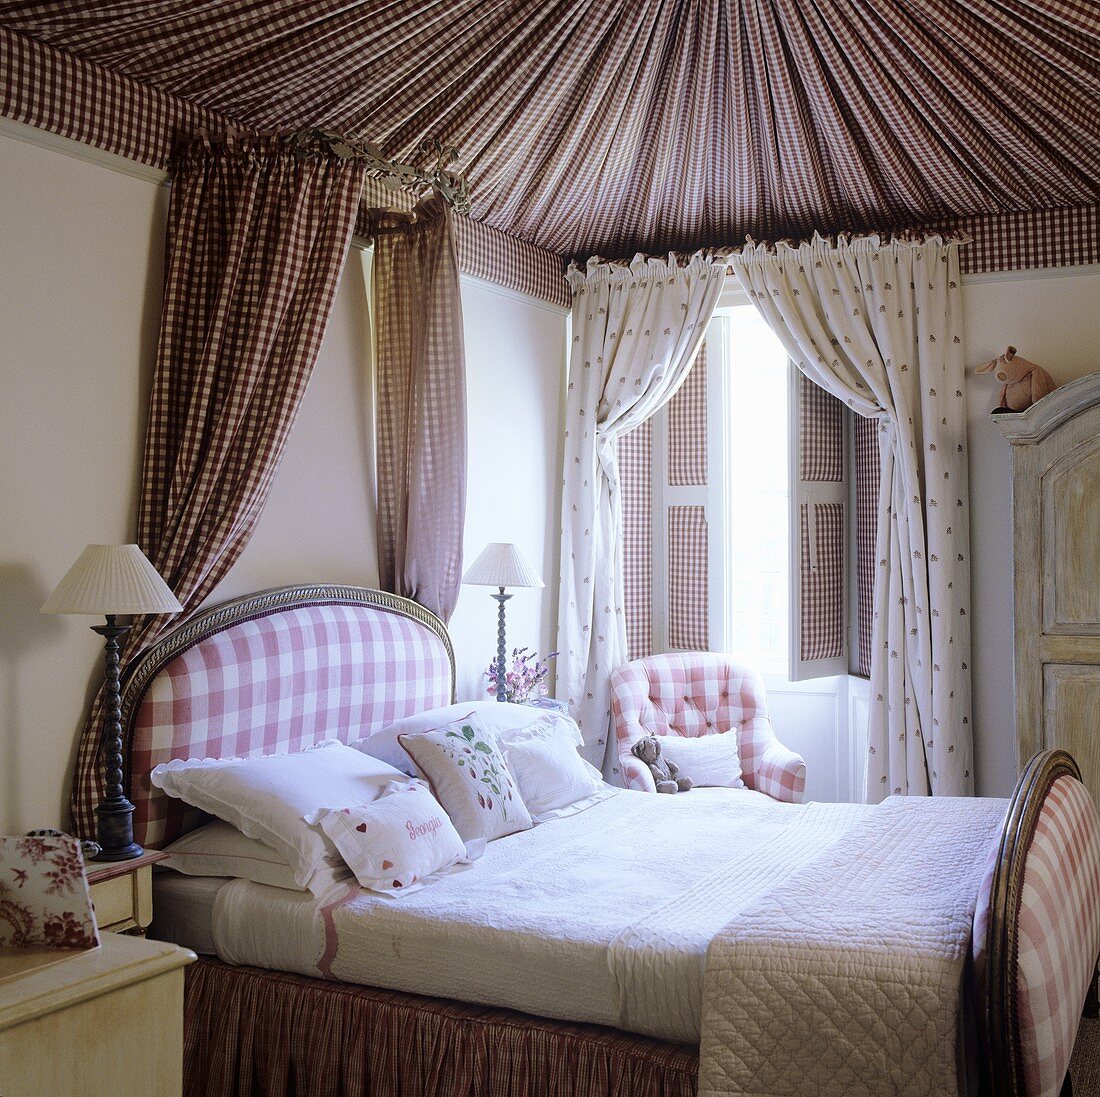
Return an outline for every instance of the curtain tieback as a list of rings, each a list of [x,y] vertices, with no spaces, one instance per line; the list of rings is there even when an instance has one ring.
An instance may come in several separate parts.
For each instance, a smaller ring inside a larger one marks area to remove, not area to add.
[[[609,485],[610,490],[614,492],[618,490],[619,484],[619,474],[616,449],[616,437],[598,433],[596,443],[596,454],[598,465]]]

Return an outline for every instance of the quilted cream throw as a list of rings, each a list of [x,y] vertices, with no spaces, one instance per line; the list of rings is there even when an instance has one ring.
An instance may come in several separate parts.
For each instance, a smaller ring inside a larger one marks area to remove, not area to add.
[[[746,1097],[955,1097],[966,1092],[964,972],[976,899],[991,842],[995,841],[1007,805],[1005,800],[958,798],[923,800],[891,797],[816,861],[795,874],[731,922],[714,938],[707,953],[701,1044],[699,1097],[736,1094]]]

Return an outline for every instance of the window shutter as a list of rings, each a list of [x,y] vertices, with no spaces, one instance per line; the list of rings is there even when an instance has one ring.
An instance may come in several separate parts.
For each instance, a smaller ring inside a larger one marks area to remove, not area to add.
[[[623,524],[623,554],[624,610],[627,635],[628,659],[632,660],[652,654],[653,610],[653,492],[652,456],[653,450],[652,422],[650,418],[619,439],[617,445]]]
[[[855,603],[852,622],[854,635],[850,655],[852,673],[866,678],[870,677],[874,585],[876,570],[876,542],[880,484],[879,421],[852,414],[853,426],[852,434],[854,495],[855,584]]]
[[[664,409],[619,440],[617,452],[623,513],[623,566],[625,611],[629,659],[672,650],[706,650],[710,643],[710,528],[707,518],[708,484],[708,373],[705,341],[683,384]],[[663,592],[655,602],[654,591]]]
[[[669,403],[665,412],[664,515],[660,526],[666,539],[667,577],[667,650],[707,650],[709,645],[709,529],[707,510],[708,481],[709,477],[707,403],[708,377],[707,348],[705,340],[684,383]]]
[[[848,574],[846,545],[848,538],[848,486],[846,444],[848,411],[842,403],[810,380],[791,363],[789,376],[790,454],[790,681],[798,681],[849,673]]]
[[[710,535],[707,510],[708,494],[708,378],[707,345],[704,341],[682,386],[663,409],[653,417],[654,462],[656,515],[653,528],[662,540],[662,550],[654,555],[655,588],[668,593],[655,616],[654,644],[657,651],[707,650],[709,646],[709,605]]]

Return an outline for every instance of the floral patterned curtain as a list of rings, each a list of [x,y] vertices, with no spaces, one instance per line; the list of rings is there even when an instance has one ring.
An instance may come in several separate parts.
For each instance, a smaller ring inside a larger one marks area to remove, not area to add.
[[[963,345],[958,242],[931,237],[919,244],[868,237],[831,242],[819,237],[799,245],[750,245],[730,259],[742,286],[805,374],[861,415],[878,419],[881,464],[871,662],[871,693],[866,798],[873,802],[891,794],[972,794],[974,787],[970,672],[970,560]]]
[[[610,724],[610,674],[627,659],[622,566],[622,507],[616,450],[617,439],[650,417],[673,396],[686,377],[712,316],[725,280],[726,255],[704,250],[686,258],[655,259],[639,256],[629,263],[590,260],[585,271],[572,268],[567,276],[574,295],[566,418],[557,674],[559,695],[566,697],[584,735],[583,755],[591,762],[614,771],[607,747]]]

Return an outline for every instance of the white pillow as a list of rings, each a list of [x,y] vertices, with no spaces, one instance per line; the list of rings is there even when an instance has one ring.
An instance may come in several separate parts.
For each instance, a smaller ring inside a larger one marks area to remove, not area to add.
[[[593,794],[564,807],[543,812],[532,813],[532,820],[538,825],[578,814],[604,801],[627,791],[620,787],[613,786],[605,782],[601,782],[599,789]]]
[[[514,727],[491,727],[499,744],[507,749],[514,743],[536,736],[557,741],[576,749],[583,746],[584,741],[578,723],[566,713],[542,711],[535,721]]]
[[[538,727],[505,745],[506,761],[516,780],[524,802],[530,812],[537,814],[562,808],[594,794],[602,784],[600,773],[580,757],[574,743],[557,733],[558,729],[551,725]]]
[[[231,877],[292,890],[305,890],[296,883],[293,869],[274,849],[255,839],[248,837],[226,822],[215,820],[183,836],[164,850],[169,856],[161,864],[183,874],[197,876]]]
[[[679,767],[679,776],[690,777],[696,787],[743,787],[741,764],[739,758],[737,734],[735,730],[725,733],[719,733],[696,737],[670,736],[657,736],[663,757]]]
[[[451,867],[466,858],[465,845],[442,807],[422,782],[406,780],[392,783],[381,798],[367,805],[325,809],[306,817],[306,821],[319,826],[335,845],[363,888],[388,894],[404,893],[422,886],[427,878]]]
[[[390,781],[403,775],[394,767],[334,741],[327,741],[303,752],[242,759],[177,759],[154,768],[149,777],[155,787],[221,819],[275,850],[291,866],[296,884],[320,896],[335,879],[350,875],[334,845],[323,833],[304,823],[303,816],[334,802],[347,806],[367,804],[378,798]]]
[[[420,776],[413,761],[399,743],[399,736],[417,734],[436,730],[472,714],[481,718],[483,727],[497,736],[528,727],[548,715],[542,711],[522,705],[493,701],[471,701],[446,706],[401,719],[370,736],[351,743],[354,748],[383,761],[413,776]]]
[[[402,734],[399,741],[429,782],[436,798],[446,811],[463,840],[467,842],[480,838],[489,841],[531,827],[532,821],[501,748],[478,715],[472,714],[438,729],[418,734]]]

